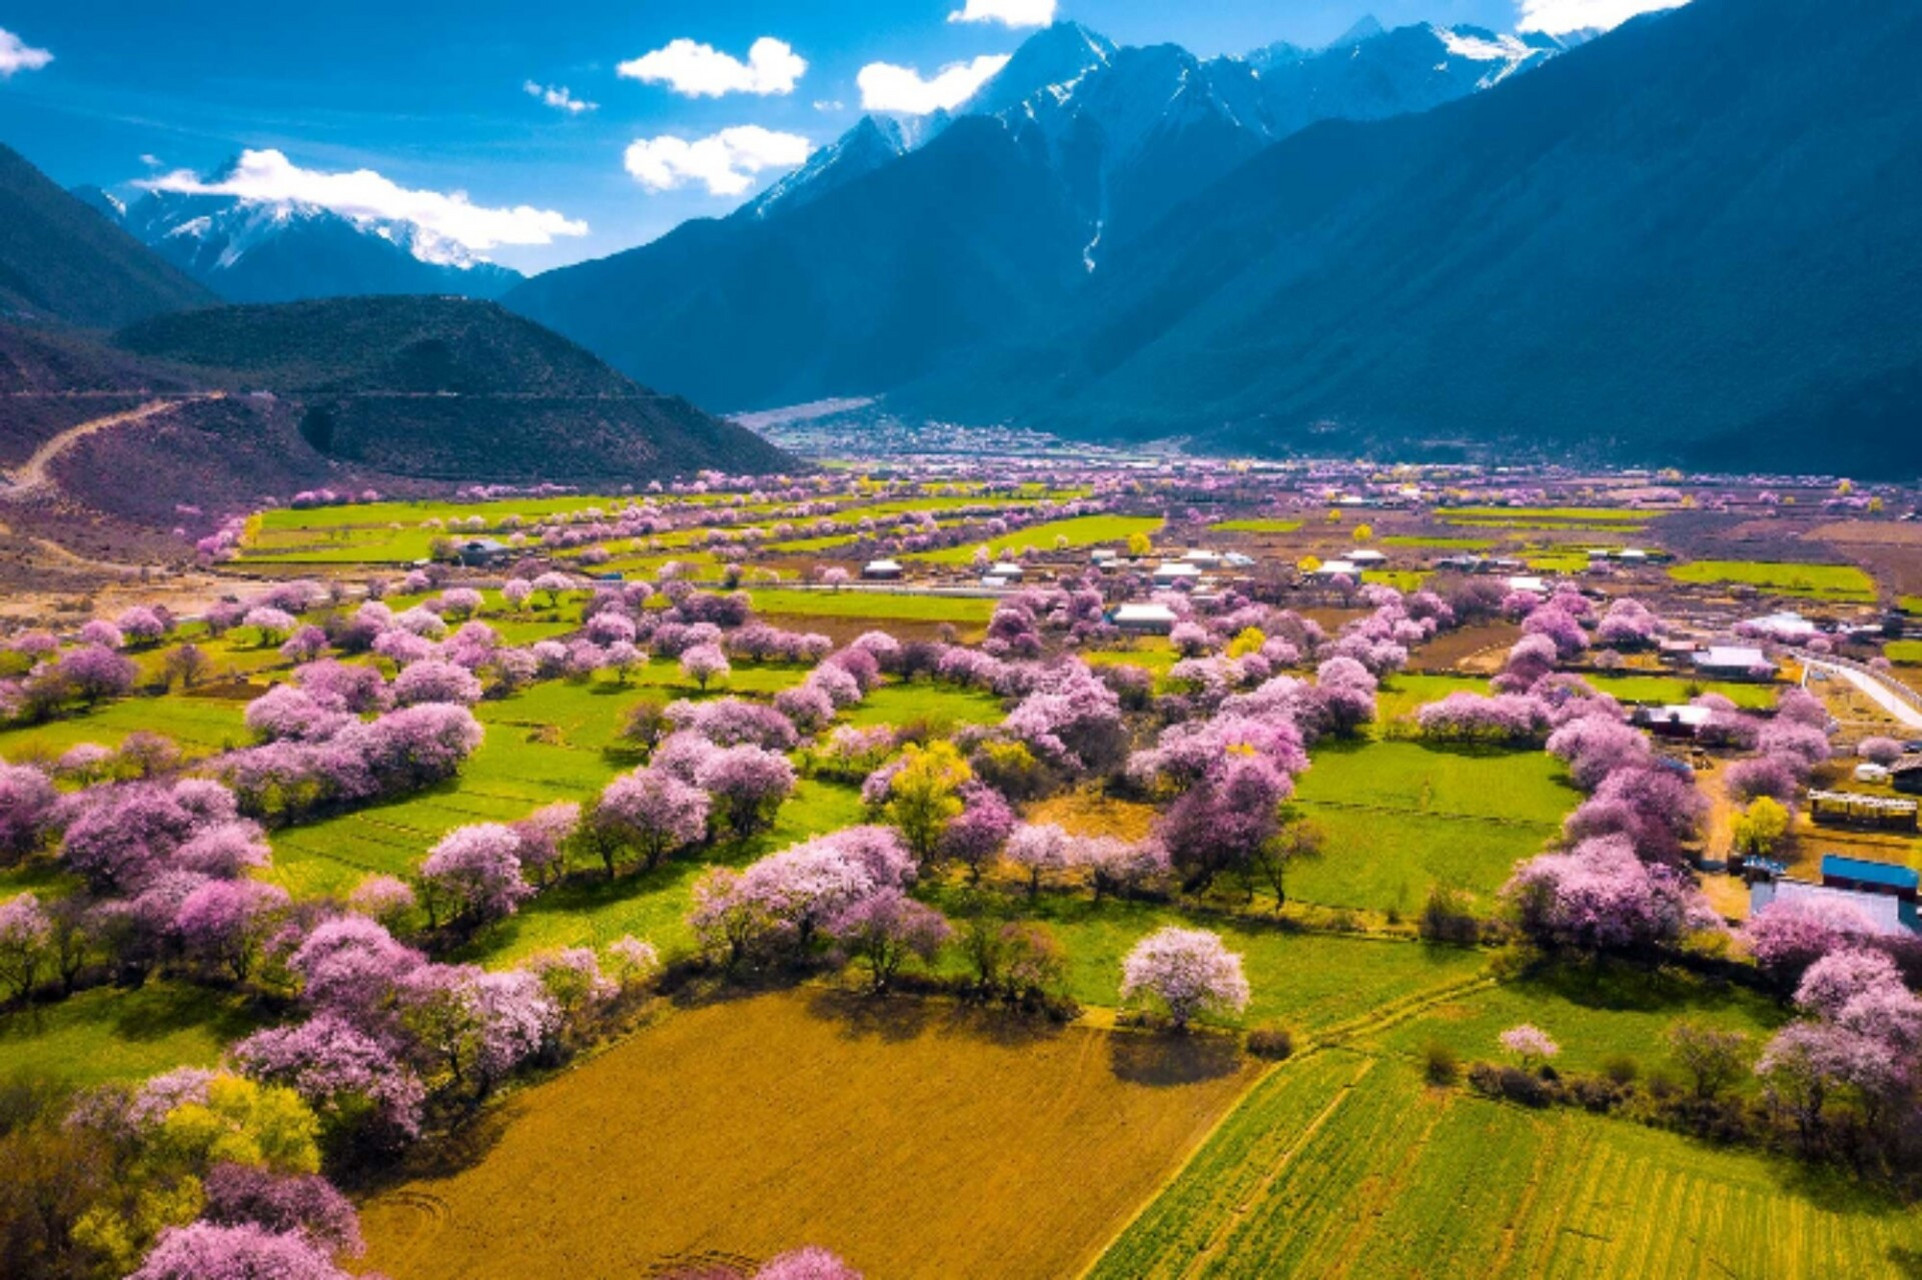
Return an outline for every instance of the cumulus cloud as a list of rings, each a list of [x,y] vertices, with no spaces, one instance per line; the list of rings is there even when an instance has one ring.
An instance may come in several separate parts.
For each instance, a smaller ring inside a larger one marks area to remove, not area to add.
[[[1608,30],[1642,13],[1679,7],[1688,0],[1517,0],[1519,12],[1518,30],[1522,32],[1539,32],[1554,35],[1581,30]]]
[[[522,206],[493,208],[473,204],[466,193],[408,189],[369,169],[331,173],[296,166],[279,150],[244,150],[230,174],[210,184],[188,170],[179,170],[137,183],[145,189],[193,194],[225,195],[260,203],[313,205],[356,219],[411,221],[434,236],[480,252],[504,245],[545,245],[557,237],[586,235],[589,226],[555,211]]]
[[[785,41],[764,36],[752,44],[745,62],[709,46],[683,37],[641,57],[618,64],[618,75],[648,83],[662,83],[686,97],[720,97],[733,92],[765,96],[791,93],[809,66]]]
[[[915,115],[928,114],[937,110],[952,109],[969,99],[988,80],[1009,62],[1009,55],[985,55],[968,62],[950,64],[930,79],[923,79],[916,69],[885,63],[872,63],[862,68],[857,77],[864,109]]]
[[[966,0],[964,8],[951,12],[948,17],[949,23],[976,23],[995,22],[1011,28],[1046,26],[1053,22],[1056,10],[1056,0]]]
[[[0,28],[0,79],[5,79],[22,70],[35,70],[45,67],[54,59],[49,51],[27,45],[21,38],[10,31]]]
[[[529,79],[523,85],[524,92],[551,107],[575,115],[597,110],[600,104],[575,98],[566,86],[545,86]]]
[[[651,191],[673,190],[694,182],[704,184],[710,195],[733,196],[745,193],[762,170],[795,168],[806,161],[812,147],[805,137],[751,125],[732,127],[692,141],[670,135],[636,140],[627,148],[624,159],[626,171]]]

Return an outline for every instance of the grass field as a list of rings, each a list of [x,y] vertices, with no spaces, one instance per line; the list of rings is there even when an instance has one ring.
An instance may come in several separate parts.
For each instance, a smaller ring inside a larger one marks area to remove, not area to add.
[[[180,1066],[207,1066],[218,1061],[228,1043],[254,1030],[258,1024],[241,1000],[198,986],[155,980],[133,991],[104,987],[84,991],[66,1000],[0,1014],[0,1074],[21,1074],[31,1079],[85,1086],[116,1080],[136,1080]]]
[[[1460,520],[1513,521],[1541,524],[1573,523],[1580,524],[1637,524],[1647,522],[1655,512],[1632,508],[1533,507],[1452,507],[1437,510],[1436,517],[1451,521]]]
[[[1870,603],[1876,599],[1876,583],[1861,569],[1852,565],[1798,564],[1750,561],[1702,560],[1670,567],[1669,576],[1677,582],[1699,585],[1747,585],[1768,593],[1828,601]]]
[[[1495,548],[1498,540],[1491,538],[1409,535],[1391,535],[1378,539],[1382,545],[1391,546],[1474,552],[1486,551]]]
[[[1235,532],[1259,534],[1286,534],[1295,532],[1302,528],[1304,522],[1300,520],[1270,519],[1241,519],[1218,522],[1209,527],[1212,532]]]
[[[1842,1183],[1823,1185],[1812,1195],[1784,1183],[1788,1171],[1750,1154],[1719,1151],[1669,1134],[1566,1110],[1540,1113],[1423,1086],[1412,1065],[1337,1049],[1289,1062],[1267,1077],[1177,1178],[1105,1253],[1093,1276],[1124,1277],[1545,1277],[1689,1280],[1744,1276],[1807,1280],[1829,1276],[1911,1277],[1922,1238],[1922,1220]]]
[[[1365,583],[1389,586],[1406,593],[1420,590],[1433,575],[1430,571],[1418,570],[1364,570],[1361,577]]]
[[[1162,528],[1164,522],[1160,518],[1095,515],[1037,524],[985,542],[997,557],[1016,555],[1029,547],[1040,553],[1054,552],[1058,539],[1066,539],[1066,546],[1075,548],[1107,543],[1122,543],[1135,533],[1155,534]],[[979,543],[968,543],[942,550],[908,554],[900,559],[940,564],[964,565],[970,562]]]
[[[89,712],[30,726],[0,730],[0,756],[12,761],[59,754],[78,743],[93,743],[116,749],[127,736],[138,731],[158,733],[175,741],[189,756],[205,756],[252,742],[244,721],[247,701],[217,697],[171,695],[163,697],[131,697],[103,704]]]
[[[1922,665],[1922,641],[1897,640],[1888,642],[1884,646],[1883,654],[1893,662],[1904,665]]]
[[[1677,676],[1653,675],[1616,675],[1587,671],[1580,677],[1600,692],[1606,693],[1624,702],[1669,704],[1685,702],[1697,694],[1711,692],[1728,697],[1740,707],[1759,710],[1772,707],[1778,690],[1773,684],[1723,681],[1699,681]]]
[[[997,602],[993,598],[918,594],[887,591],[817,591],[773,588],[752,590],[751,595],[757,613],[797,617],[815,616],[872,620],[876,622],[899,621],[952,622],[958,624],[985,624],[992,616]]]
[[[721,1263],[750,1266],[804,1243],[830,1248],[872,1277],[1055,1276],[1075,1274],[1206,1133],[1248,1082],[1243,1068],[1206,1041],[1175,1042],[1073,1029],[1055,1032],[996,1022],[942,1006],[801,992],[736,1000],[678,1013],[603,1056],[511,1100],[484,1155],[465,1169],[378,1195],[363,1208],[370,1265],[398,1279],[651,1275]]]
[[[1244,1016],[1223,1021],[1243,1025],[1279,1020],[1299,1030],[1318,1032],[1340,1025],[1361,1012],[1476,978],[1486,968],[1486,957],[1478,952],[1432,947],[1411,941],[1352,935],[1302,932],[1292,926],[1259,918],[1184,911],[1156,903],[1108,900],[1096,905],[1086,892],[1044,892],[1030,904],[1023,898],[1010,899],[1009,906],[1022,917],[1042,921],[1056,933],[1068,953],[1070,994],[1085,1006],[1117,1008],[1122,958],[1142,937],[1168,924],[1218,931],[1230,949],[1242,955],[1253,998]],[[962,891],[952,885],[929,889],[924,896],[948,914],[963,911]]]
[[[1433,885],[1442,884],[1469,890],[1487,907],[1518,861],[1537,852],[1558,832],[1562,818],[1581,798],[1566,781],[1564,767],[1543,752],[1467,753],[1432,749],[1418,743],[1394,741],[1320,746],[1311,767],[1299,780],[1295,807],[1325,833],[1323,857],[1300,865],[1290,876],[1290,898],[1319,905],[1411,913],[1419,910]]]
[[[646,668],[625,688],[603,678],[588,684],[548,681],[504,701],[482,703],[475,709],[488,734],[455,781],[408,798],[273,833],[274,879],[298,896],[346,892],[368,872],[404,873],[447,831],[468,823],[518,820],[548,802],[590,800],[613,776],[636,762],[615,747],[624,711],[647,690],[669,698],[692,696],[672,665],[656,663]],[[738,667],[720,691],[772,692],[797,682],[805,672],[800,668]]]
[[[946,736],[965,724],[998,724],[1004,714],[1000,699],[986,692],[929,683],[916,682],[909,684],[890,684],[875,690],[859,705],[850,709],[844,718],[848,723],[861,726],[885,724],[897,727],[924,722],[938,736]]]

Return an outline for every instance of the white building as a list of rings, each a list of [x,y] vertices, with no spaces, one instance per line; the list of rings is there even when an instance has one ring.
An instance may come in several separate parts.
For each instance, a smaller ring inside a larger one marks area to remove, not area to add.
[[[1760,648],[1744,646],[1713,645],[1693,656],[1694,669],[1703,674],[1731,677],[1749,677],[1764,670],[1773,671],[1774,665]]]
[[[903,575],[902,565],[891,559],[878,559],[867,563],[860,574],[864,579],[882,581],[899,580]]]
[[[1198,583],[1202,576],[1202,570],[1196,565],[1180,562],[1164,562],[1153,572],[1152,581],[1158,587],[1170,587],[1180,585],[1193,585]]]
[[[1112,619],[1114,625],[1123,632],[1134,634],[1168,635],[1177,622],[1177,615],[1166,605],[1154,603],[1126,603],[1117,608]]]

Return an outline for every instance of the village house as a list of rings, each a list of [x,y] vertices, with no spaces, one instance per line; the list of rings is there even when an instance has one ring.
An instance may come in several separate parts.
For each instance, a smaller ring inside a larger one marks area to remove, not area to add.
[[[1116,628],[1125,634],[1166,636],[1170,634],[1177,621],[1177,616],[1168,606],[1156,603],[1127,603],[1119,606],[1112,614],[1111,621]]]

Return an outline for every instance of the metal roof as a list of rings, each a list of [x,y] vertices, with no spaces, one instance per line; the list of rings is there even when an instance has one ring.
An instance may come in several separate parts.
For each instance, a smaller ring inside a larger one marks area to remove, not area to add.
[[[1898,888],[1916,888],[1922,884],[1922,875],[1910,867],[1834,854],[1823,855],[1820,872],[1824,878],[1835,877]]]

